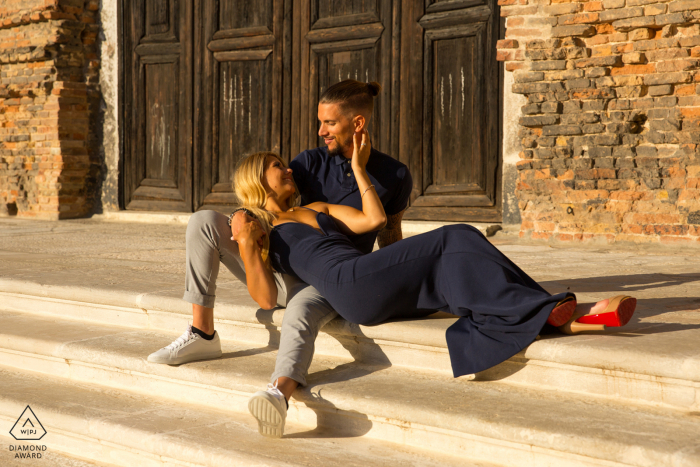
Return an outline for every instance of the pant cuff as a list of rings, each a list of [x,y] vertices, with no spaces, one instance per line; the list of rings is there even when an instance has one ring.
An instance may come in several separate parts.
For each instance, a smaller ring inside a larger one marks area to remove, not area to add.
[[[297,372],[281,370],[282,371],[275,371],[271,377],[270,383],[274,383],[279,377],[287,377],[297,382],[300,386],[304,387],[307,385],[305,376]]]
[[[215,295],[204,295],[197,292],[186,291],[184,294],[182,299],[186,302],[202,306],[208,308],[214,308],[215,300]]]

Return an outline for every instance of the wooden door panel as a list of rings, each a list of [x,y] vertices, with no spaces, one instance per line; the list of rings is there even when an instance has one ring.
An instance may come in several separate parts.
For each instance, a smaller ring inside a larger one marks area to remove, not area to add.
[[[270,150],[279,153],[281,143],[282,93],[283,16],[284,0],[272,0],[257,2],[208,0],[204,6],[203,43],[207,49],[204,53],[202,80],[198,92],[201,97],[199,109],[201,121],[201,160],[198,166],[198,209],[213,209],[226,212],[237,204],[232,182],[235,167],[241,159],[255,152]]]
[[[500,159],[498,134],[499,110],[500,106],[498,65],[495,59],[495,45],[498,38],[498,20],[495,1],[491,0],[448,0],[444,1],[428,1],[424,14],[417,19],[423,44],[422,56],[422,150],[420,163],[411,163],[416,194],[406,215],[408,219],[478,220],[491,221],[500,219],[498,200],[497,167]],[[405,73],[417,73],[414,69]]]
[[[320,96],[327,88],[340,81],[347,79],[356,79],[363,82],[376,81],[382,85],[383,90],[376,99],[370,129],[373,146],[382,151],[398,157],[397,139],[392,136],[392,108],[396,111],[398,104],[392,93],[393,72],[398,68],[398,54],[395,49],[398,45],[392,38],[393,22],[399,18],[392,16],[399,6],[389,0],[361,1],[342,0],[300,0],[302,11],[309,11],[309,20],[300,22],[302,41],[298,52],[301,65],[297,75],[300,83],[300,98],[294,101],[293,113],[300,117],[298,122],[292,121],[292,141],[293,155],[306,149],[324,145],[322,139],[318,137],[317,109]]]
[[[187,1],[165,0],[148,1],[137,0],[126,3],[130,14],[126,24],[125,45],[129,57],[125,61],[125,89],[127,96],[125,100],[125,125],[128,130],[125,134],[125,162],[124,185],[125,207],[129,209],[191,211],[191,173],[189,169],[192,155],[191,138],[192,119],[188,111],[191,107],[192,86],[191,71],[191,3]]]

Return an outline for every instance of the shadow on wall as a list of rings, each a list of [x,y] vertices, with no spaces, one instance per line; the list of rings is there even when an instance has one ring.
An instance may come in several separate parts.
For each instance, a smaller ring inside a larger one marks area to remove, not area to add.
[[[5,204],[0,204],[0,216],[4,217],[7,216],[17,216],[18,210],[16,203],[9,203]]]

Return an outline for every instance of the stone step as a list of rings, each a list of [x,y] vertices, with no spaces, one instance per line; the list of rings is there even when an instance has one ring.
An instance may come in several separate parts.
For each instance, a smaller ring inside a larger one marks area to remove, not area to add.
[[[192,214],[188,213],[164,212],[132,211],[123,210],[121,211],[109,211],[102,214],[94,215],[92,219],[103,222],[157,224],[166,225],[171,224],[175,225],[180,224],[187,224]],[[420,221],[402,220],[402,230],[405,237],[408,237],[436,229],[446,225],[456,224],[458,222],[436,221]],[[486,236],[489,237],[502,229],[502,225],[498,223],[469,222],[468,224],[476,228]]]
[[[695,413],[632,404],[581,395],[535,389],[497,382],[466,381],[437,373],[382,365],[368,365],[345,359],[320,356],[314,360],[307,388],[296,391],[289,407],[290,426],[303,425],[315,432],[322,430],[335,438],[365,438],[511,466],[668,465],[700,465],[700,417]],[[0,312],[0,348],[3,363],[18,370],[42,373],[48,378],[63,377],[75,386],[98,383],[109,388],[102,391],[111,394],[138,393],[156,395],[172,404],[182,401],[196,401],[205,410],[214,411],[223,408],[246,416],[247,397],[265,385],[274,366],[275,348],[225,341],[223,358],[173,367],[147,363],[144,358],[153,349],[168,344],[175,336],[169,333],[14,312]],[[3,392],[22,399],[13,403],[13,410],[21,412],[28,403],[44,423],[34,401],[43,399],[25,387],[6,386],[0,375]],[[152,411],[148,423],[157,424]]]
[[[687,326],[637,322],[629,325],[621,332],[571,336],[558,335],[546,336],[506,362],[478,375],[481,381],[496,381],[559,391],[564,391],[692,411],[700,410],[700,355],[697,351],[697,343],[700,339],[700,326]],[[145,329],[182,333],[191,317],[190,305],[181,300],[181,288],[153,277],[147,282],[124,278],[118,283],[108,286],[109,276],[75,277],[57,273],[54,277],[46,274],[39,280],[0,278],[0,299],[3,309]],[[328,324],[318,336],[316,354],[353,359],[361,363],[387,364],[444,374],[451,374],[444,333],[455,317],[438,312],[431,319],[389,323],[370,327],[352,325],[339,318]],[[277,347],[284,309],[268,311],[258,309],[241,284],[232,281],[218,289],[215,313],[216,327],[222,339],[250,343],[256,346]]]
[[[292,422],[288,427],[286,439],[272,440],[258,435],[257,424],[251,417],[232,411],[224,405],[212,408],[112,388],[108,386],[72,381],[43,374],[0,367],[0,419],[8,431],[28,404],[46,430],[46,434],[40,441],[50,453],[60,453],[63,457],[78,456],[110,465],[129,467],[177,466],[344,466],[463,466],[494,466],[489,462],[475,462],[431,451],[364,438],[337,436],[321,428],[312,430]],[[86,467],[91,464],[67,463],[76,467]]]

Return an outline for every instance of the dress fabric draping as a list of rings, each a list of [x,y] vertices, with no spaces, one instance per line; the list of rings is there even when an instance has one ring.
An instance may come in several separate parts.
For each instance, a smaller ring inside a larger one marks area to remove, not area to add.
[[[321,232],[306,224],[290,222],[275,226],[270,234],[272,266],[278,271],[295,275],[318,290],[344,319],[354,324],[373,325],[390,320],[423,318],[439,309],[460,317],[447,329],[446,338],[454,377],[485,370],[510,358],[534,341],[557,302],[566,298],[566,293],[552,296],[497,249],[476,229],[467,225],[452,225],[402,240],[372,253],[362,254],[338,228],[330,216],[319,212],[316,217]]]

